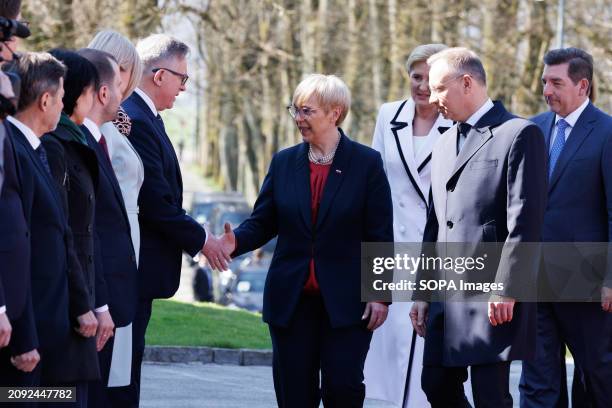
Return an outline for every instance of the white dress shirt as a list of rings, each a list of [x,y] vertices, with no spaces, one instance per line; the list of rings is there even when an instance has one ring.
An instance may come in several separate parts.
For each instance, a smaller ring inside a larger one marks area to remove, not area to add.
[[[7,116],[7,120],[17,127],[24,135],[34,150],[35,150],[39,147],[41,143],[39,137],[37,137],[33,130],[26,125],[21,122],[13,116]]]
[[[550,141],[550,146],[549,150],[552,149],[553,144],[555,139],[557,135],[557,124],[559,120],[563,118],[568,124],[567,128],[566,126],[564,137],[566,142],[571,132],[580,116],[584,110],[588,105],[589,101],[588,97],[578,108],[569,114],[564,118],[557,114],[555,118],[555,124],[552,135]]]
[[[158,112],[153,101],[152,100],[144,91],[137,87],[134,91],[135,92],[144,100],[147,105],[151,110],[154,116],[158,116]]]
[[[83,124],[89,131],[97,142],[99,143],[102,135],[99,126],[89,118],[85,118]]]
[[[488,98],[481,107],[468,118],[464,123],[468,124],[473,128],[478,122],[488,111],[494,107],[492,100]],[[459,144],[459,151],[463,146],[466,139],[466,135],[460,135]]]

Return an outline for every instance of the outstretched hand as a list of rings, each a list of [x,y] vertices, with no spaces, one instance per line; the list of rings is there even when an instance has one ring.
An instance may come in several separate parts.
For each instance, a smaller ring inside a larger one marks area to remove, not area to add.
[[[218,237],[210,236],[207,241],[202,250],[202,252],[206,257],[212,268],[219,270],[228,270],[228,265],[231,261],[231,255],[234,251],[236,247],[236,239],[229,223],[224,223],[224,233]]]

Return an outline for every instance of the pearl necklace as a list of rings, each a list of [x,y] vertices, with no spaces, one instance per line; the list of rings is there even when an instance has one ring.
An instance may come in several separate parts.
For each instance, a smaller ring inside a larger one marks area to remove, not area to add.
[[[329,153],[325,155],[319,156],[315,154],[312,148],[312,144],[309,144],[309,148],[308,155],[309,161],[315,164],[324,165],[331,164],[333,160],[340,141],[340,136],[333,150]]]

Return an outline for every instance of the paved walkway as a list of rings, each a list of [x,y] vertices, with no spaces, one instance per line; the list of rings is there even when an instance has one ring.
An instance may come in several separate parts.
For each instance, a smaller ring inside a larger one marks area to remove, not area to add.
[[[143,368],[141,407],[146,408],[261,408],[269,408],[276,407],[272,378],[271,367],[249,366],[251,367],[193,363],[189,364],[164,364],[146,363]],[[511,370],[511,390],[514,400],[514,406],[518,408],[518,382],[520,375],[520,364],[514,363]],[[380,401],[366,400],[365,408],[391,408],[393,405]],[[573,372],[573,365],[568,363],[569,386],[571,390],[571,376]]]

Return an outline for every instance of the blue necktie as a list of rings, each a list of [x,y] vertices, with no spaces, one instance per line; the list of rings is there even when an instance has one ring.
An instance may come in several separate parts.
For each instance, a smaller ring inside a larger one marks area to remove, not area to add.
[[[569,125],[564,119],[560,119],[557,123],[557,131],[555,139],[550,152],[549,161],[549,173],[548,175],[550,180],[553,173],[556,164],[561,154],[565,144],[565,131]]]
[[[48,160],[46,151],[43,145],[41,144],[36,150],[37,153],[44,167],[48,174],[48,175],[52,177],[52,175]]]

